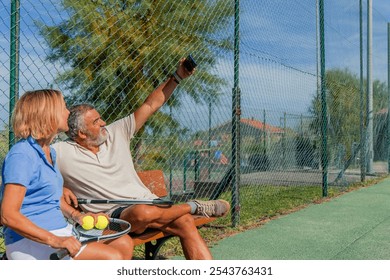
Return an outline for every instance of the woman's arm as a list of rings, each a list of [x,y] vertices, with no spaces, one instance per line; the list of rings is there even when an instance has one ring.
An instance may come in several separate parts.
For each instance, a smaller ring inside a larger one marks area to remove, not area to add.
[[[21,206],[27,189],[24,186],[16,184],[6,184],[5,186],[1,208],[1,223],[5,226],[9,227],[19,234],[27,238],[40,243],[46,244],[54,248],[66,248],[71,252],[76,254],[82,244],[73,237],[59,237],[46,230],[39,227],[32,222],[20,212]]]
[[[27,189],[23,186],[15,184],[6,184],[5,187],[1,209],[1,218],[2,224],[11,228],[19,234],[25,237],[38,242],[42,243],[49,244],[54,237],[54,235],[47,231],[37,226],[33,223],[20,212],[21,206]]]

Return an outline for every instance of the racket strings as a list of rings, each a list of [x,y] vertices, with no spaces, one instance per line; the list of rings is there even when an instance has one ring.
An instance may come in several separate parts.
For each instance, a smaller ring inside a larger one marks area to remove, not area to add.
[[[129,228],[129,224],[120,223],[116,222],[110,222],[108,226],[104,229],[102,235],[106,235],[113,234],[120,232],[122,232],[128,229]]]

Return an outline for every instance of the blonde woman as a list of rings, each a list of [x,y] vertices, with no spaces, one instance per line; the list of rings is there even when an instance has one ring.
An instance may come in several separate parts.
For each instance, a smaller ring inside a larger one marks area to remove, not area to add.
[[[65,217],[71,217],[75,210],[67,204],[62,202],[63,179],[56,164],[56,152],[49,146],[57,133],[68,130],[67,120],[69,115],[61,91],[48,89],[27,92],[18,100],[13,114],[12,123],[15,135],[20,139],[10,150],[4,161],[2,173],[1,201],[1,222],[4,227],[4,232],[7,258],[12,260],[17,259],[29,260],[42,259],[49,259],[50,254],[61,248],[66,248],[70,253],[70,259],[131,259],[133,246],[130,236],[124,236],[107,243],[91,243],[82,246],[80,242],[72,235],[72,226],[66,222]]]

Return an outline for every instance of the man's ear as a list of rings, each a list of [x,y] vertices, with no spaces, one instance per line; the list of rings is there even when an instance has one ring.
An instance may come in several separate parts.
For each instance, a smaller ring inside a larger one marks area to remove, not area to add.
[[[87,135],[83,132],[80,130],[78,132],[78,137],[83,140],[87,138]]]

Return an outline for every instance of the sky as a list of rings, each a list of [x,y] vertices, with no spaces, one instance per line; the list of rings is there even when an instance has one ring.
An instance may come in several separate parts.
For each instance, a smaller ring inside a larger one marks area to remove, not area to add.
[[[284,111],[293,116],[306,115],[316,90],[316,19],[315,0],[240,0],[240,44],[239,85],[241,92],[242,117],[261,119],[265,116],[268,122],[278,126]],[[51,76],[65,69],[65,65],[49,65],[45,58],[48,52],[41,44],[42,40],[33,24],[36,19],[59,22],[63,14],[46,0],[22,1],[21,18],[21,30],[20,93],[32,89],[51,86],[57,87]],[[347,68],[359,74],[359,0],[325,0],[325,26],[326,68]],[[387,83],[387,24],[390,20],[390,6],[387,0],[373,0],[373,78]],[[9,71],[9,48],[10,4],[2,0],[0,9],[0,128],[8,121]],[[221,101],[212,108],[212,126],[231,120],[231,100],[234,71],[233,57],[221,56],[215,70],[217,74],[226,79],[228,85],[223,89]],[[183,101],[188,105],[172,113],[179,118],[184,126],[195,130],[204,128],[208,125],[209,108],[208,104],[199,105],[183,95]],[[364,17],[365,22],[367,1],[363,1]]]
[[[295,126],[300,120],[300,116],[308,115],[308,109],[316,93],[317,84],[316,43],[316,19],[315,0],[297,0],[285,1],[281,0],[263,1],[256,1],[240,1],[241,6],[240,25],[240,63],[239,67],[240,75],[239,85],[241,92],[242,118],[253,118],[279,126],[283,125],[284,112],[288,115],[287,125]],[[325,4],[325,43],[326,69],[337,68],[343,69],[347,68],[357,76],[360,72],[359,29],[359,1],[345,0],[331,1],[327,0]],[[387,82],[387,23],[390,19],[390,6],[386,0],[373,0],[373,46],[372,51],[373,69],[372,73],[373,79],[377,79],[383,82]],[[222,60],[217,72],[227,77],[230,82],[222,105],[225,111],[231,109],[232,71],[233,60]],[[189,105],[193,118],[189,117],[190,113],[186,113],[188,126],[196,121],[201,122],[195,117],[199,115],[208,116],[208,107],[206,103],[202,108]],[[367,2],[363,0],[363,41],[364,73],[366,77],[366,31],[367,27],[366,18]],[[216,106],[213,116],[213,122],[230,121],[231,115],[227,114],[221,116],[220,107]]]

